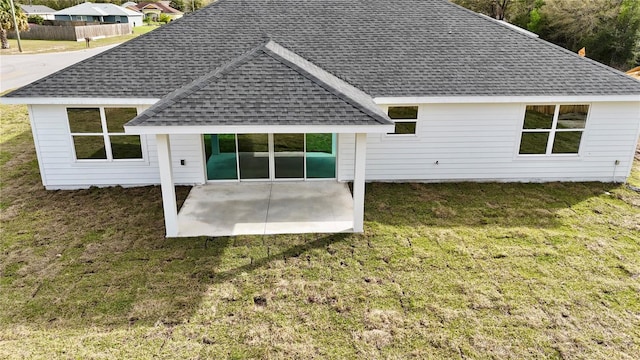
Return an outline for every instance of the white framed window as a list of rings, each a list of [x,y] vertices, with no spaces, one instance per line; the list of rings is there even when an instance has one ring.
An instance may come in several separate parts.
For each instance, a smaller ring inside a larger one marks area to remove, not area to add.
[[[386,110],[389,117],[395,124],[395,129],[393,133],[388,133],[387,136],[415,136],[416,132],[418,113],[418,106],[391,106]]]
[[[78,161],[101,161],[106,162],[143,160],[142,141],[139,135],[124,134],[124,124],[137,116],[137,109],[133,107],[93,107],[79,108],[67,108],[68,123],[73,146],[74,157]]]
[[[530,105],[526,106],[518,154],[523,156],[536,155],[544,155],[548,156],[559,155],[575,155],[579,154],[589,112],[589,104],[557,104],[555,105]]]

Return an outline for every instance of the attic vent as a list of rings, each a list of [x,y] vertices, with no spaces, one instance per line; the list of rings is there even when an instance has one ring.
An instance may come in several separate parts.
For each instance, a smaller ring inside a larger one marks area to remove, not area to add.
[[[536,34],[527,30],[502,20],[498,20],[490,17],[484,14],[477,13],[481,16],[492,21],[509,28],[519,32],[525,35],[535,38],[539,38],[539,35]]]

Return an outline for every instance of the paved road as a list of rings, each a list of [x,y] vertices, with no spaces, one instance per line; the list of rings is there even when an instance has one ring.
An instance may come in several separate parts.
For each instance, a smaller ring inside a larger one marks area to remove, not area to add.
[[[94,48],[78,51],[53,53],[22,55],[4,55],[0,56],[0,93],[10,89],[18,88],[48,75],[59,70],[118,45],[119,44]]]

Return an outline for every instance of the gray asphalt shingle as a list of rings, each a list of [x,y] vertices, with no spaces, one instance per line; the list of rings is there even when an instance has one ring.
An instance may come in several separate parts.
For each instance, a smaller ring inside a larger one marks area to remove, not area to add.
[[[231,61],[269,38],[327,71],[374,97],[391,96],[435,96],[613,95],[640,94],[640,83],[614,70],[578,56],[542,40],[533,38],[442,0],[221,0],[197,12],[7,95],[11,97],[113,97],[160,98]],[[137,72],[135,77],[120,75],[127,69]]]
[[[327,73],[271,41],[240,56],[232,61],[168,95],[128,123],[127,126],[183,126],[216,125],[362,125],[393,124],[369,96]]]

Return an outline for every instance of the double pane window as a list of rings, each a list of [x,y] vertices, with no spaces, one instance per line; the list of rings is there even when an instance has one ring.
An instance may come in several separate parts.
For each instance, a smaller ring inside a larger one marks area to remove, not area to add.
[[[137,114],[136,108],[121,108],[110,107],[106,108],[67,108],[68,119],[76,160],[100,160],[111,161],[139,159],[143,158],[141,139],[139,135],[128,135],[124,133],[124,124],[133,119]]]
[[[390,119],[394,121],[395,125],[395,129],[393,133],[389,133],[388,135],[412,135],[416,134],[416,130],[418,111],[418,106],[393,106],[388,108],[388,115]]]
[[[519,150],[519,154],[524,155],[548,155],[571,154],[578,154],[581,142],[586,125],[589,109],[589,105],[580,105],[527,105],[525,112],[525,116]]]

